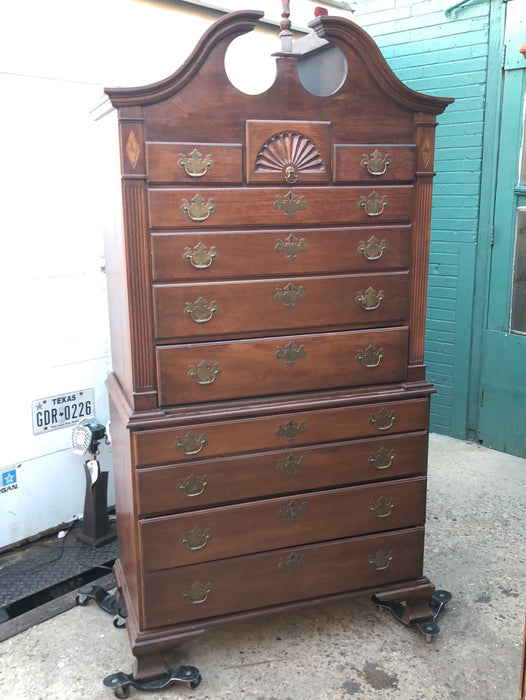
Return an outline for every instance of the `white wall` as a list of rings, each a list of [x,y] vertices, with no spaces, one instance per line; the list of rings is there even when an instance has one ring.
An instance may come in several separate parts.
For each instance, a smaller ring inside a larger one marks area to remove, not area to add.
[[[111,370],[105,285],[102,229],[98,183],[105,156],[99,149],[97,126],[89,115],[101,98],[103,86],[142,85],[161,79],[178,68],[215,17],[205,12],[188,13],[188,6],[136,0],[46,0],[20,0],[0,6],[0,120],[2,139],[0,151],[1,300],[2,356],[0,366],[0,474],[16,469],[16,489],[0,489],[0,549],[82,517],[84,497],[83,459],[71,454],[69,427],[34,436],[30,411],[33,400],[87,388],[95,389],[96,417],[105,424],[109,417],[104,379]],[[231,60],[229,69],[238,73],[240,84],[253,85],[255,74],[261,78],[261,91],[272,78],[274,62],[267,58],[267,73],[238,55]],[[239,42],[257,58],[280,49],[276,34],[265,31]],[[261,8],[276,21],[280,19],[281,1],[223,1],[231,9]],[[307,24],[316,3],[310,0],[292,2],[295,23]],[[104,446],[101,455],[102,468],[111,470],[111,452]],[[109,503],[113,503],[113,486],[110,482]]]

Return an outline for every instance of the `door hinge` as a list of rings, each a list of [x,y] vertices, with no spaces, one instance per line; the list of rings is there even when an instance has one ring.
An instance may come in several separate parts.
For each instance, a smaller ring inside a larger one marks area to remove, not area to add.
[[[482,387],[480,391],[480,407],[483,407],[484,401],[484,387]]]
[[[494,246],[495,232],[495,226],[492,225],[490,228],[489,233],[489,246],[492,247]]]

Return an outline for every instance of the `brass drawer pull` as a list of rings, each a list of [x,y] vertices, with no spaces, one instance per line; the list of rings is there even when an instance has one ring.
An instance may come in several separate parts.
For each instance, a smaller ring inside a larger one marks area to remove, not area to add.
[[[293,574],[298,572],[302,568],[306,565],[306,555],[298,555],[293,552],[286,558],[280,558],[277,565],[277,569],[281,572],[289,574]]]
[[[307,512],[308,508],[306,502],[298,503],[296,501],[292,501],[286,506],[281,506],[278,513],[280,517],[287,519],[290,523],[295,523],[301,515],[303,515]]]
[[[306,204],[304,194],[297,198],[291,190],[282,198],[281,196],[277,195],[272,207],[276,210],[282,210],[289,219],[293,217],[297,211],[301,211],[306,209]]]
[[[203,157],[201,153],[195,148],[187,156],[181,152],[179,155],[179,159],[177,163],[178,167],[184,169],[187,174],[192,177],[201,177],[206,174],[207,171],[212,168],[214,164],[210,154],[208,154]]]
[[[276,359],[284,359],[288,366],[292,366],[296,363],[297,359],[306,357],[306,351],[304,345],[296,346],[296,343],[290,342],[286,347],[278,346],[275,356]]]
[[[284,253],[289,261],[293,261],[300,252],[307,252],[307,245],[303,237],[300,241],[291,233],[283,242],[282,239],[277,239],[277,243],[274,250],[279,253]]]
[[[188,533],[183,533],[180,538],[180,542],[189,549],[194,551],[202,549],[208,542],[211,538],[210,529],[201,530],[196,526]]]
[[[297,435],[306,433],[306,428],[304,422],[298,424],[291,420],[284,426],[280,424],[278,427],[276,434],[279,437],[286,437],[288,442],[294,442],[297,436]]]
[[[212,384],[221,373],[219,366],[217,363],[212,366],[204,360],[198,364],[197,370],[194,366],[190,366],[188,374],[197,383],[201,385],[207,385]]]
[[[396,420],[396,415],[393,410],[390,414],[383,408],[376,414],[372,414],[368,422],[379,430],[386,430],[390,429]]]
[[[383,348],[378,348],[378,349],[371,345],[370,345],[364,350],[359,350],[356,356],[356,360],[361,363],[364,367],[369,368],[374,368],[378,366],[384,356],[383,353]]]
[[[370,453],[368,462],[376,468],[380,470],[390,468],[397,453],[393,450],[389,451],[382,447],[375,453]]]
[[[373,217],[381,215],[386,207],[389,205],[387,196],[380,197],[374,190],[367,198],[362,194],[358,205],[360,209],[363,209],[368,216]]]
[[[306,459],[302,456],[298,457],[292,454],[286,458],[278,460],[276,467],[277,471],[285,474],[290,477],[294,476],[300,469],[304,469],[307,465]]]
[[[208,479],[206,474],[201,477],[193,473],[185,479],[179,479],[178,484],[178,489],[188,497],[197,497],[203,493],[208,485]]]
[[[210,199],[205,203],[204,198],[199,194],[195,194],[190,203],[186,198],[182,198],[182,204],[180,208],[181,212],[187,215],[192,220],[198,222],[205,221],[210,215],[216,211],[214,200]]]
[[[378,260],[382,257],[383,253],[387,251],[388,247],[384,238],[380,242],[375,236],[371,236],[366,242],[360,241],[357,249],[367,260],[372,261]]]
[[[215,246],[211,246],[209,250],[207,248],[201,241],[194,247],[193,251],[190,247],[185,247],[183,255],[183,259],[189,261],[192,266],[197,269],[207,269],[218,256]]]
[[[377,291],[373,288],[369,287],[365,292],[359,291],[356,297],[356,301],[361,305],[363,309],[367,311],[371,311],[375,310],[379,308],[384,298],[384,293],[382,289]]]
[[[390,154],[383,155],[378,149],[375,149],[371,155],[364,154],[360,163],[361,167],[366,169],[372,176],[380,176],[384,174],[391,164]]]
[[[205,602],[212,591],[211,583],[204,584],[196,580],[192,585],[189,590],[185,590],[182,592],[182,596],[187,599],[190,603],[195,604],[200,604]]]
[[[203,297],[199,297],[193,304],[188,301],[185,304],[184,312],[191,317],[194,322],[199,323],[205,323],[211,320],[213,316],[217,311],[216,301],[207,302]]]
[[[383,550],[379,550],[375,555],[370,554],[368,561],[369,565],[373,567],[377,571],[381,571],[385,570],[389,567],[393,557],[392,551],[386,552]]]
[[[175,446],[187,455],[193,455],[198,454],[207,443],[206,435],[203,432],[199,438],[197,436],[193,431],[189,431],[183,440],[179,437],[176,438]]]
[[[293,308],[298,300],[302,300],[306,298],[306,293],[303,286],[296,288],[292,283],[288,283],[283,290],[277,288],[273,298],[277,302],[283,302],[287,308]]]
[[[395,505],[393,501],[389,501],[383,496],[378,499],[377,503],[371,502],[369,506],[369,511],[373,513],[380,518],[385,518],[389,517]]]

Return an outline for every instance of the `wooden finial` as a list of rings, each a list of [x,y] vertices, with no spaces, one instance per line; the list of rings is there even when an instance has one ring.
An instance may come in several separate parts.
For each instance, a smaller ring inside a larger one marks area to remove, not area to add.
[[[282,19],[280,25],[281,31],[279,36],[281,41],[281,48],[284,53],[292,53],[292,37],[290,15],[290,0],[282,0],[282,5],[283,11],[281,15]]]

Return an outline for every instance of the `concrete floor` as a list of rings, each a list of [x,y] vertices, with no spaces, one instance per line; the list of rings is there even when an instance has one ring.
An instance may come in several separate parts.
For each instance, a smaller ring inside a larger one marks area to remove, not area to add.
[[[428,522],[426,546],[425,573],[437,587],[450,591],[454,596],[437,621],[442,631],[430,645],[420,633],[400,627],[386,610],[377,610],[367,597],[335,602],[214,628],[167,658],[172,664],[185,663],[199,667],[203,681],[197,689],[174,685],[163,691],[147,694],[132,689],[130,697],[218,700],[379,700],[518,700],[520,665],[526,601],[525,578],[526,565],[525,526],[526,461],[443,436],[431,435],[430,446]],[[103,677],[118,670],[130,672],[132,660],[126,633],[113,627],[111,617],[92,604],[72,609],[0,643],[0,689],[4,698],[37,700],[114,698],[113,693],[102,686]]]

